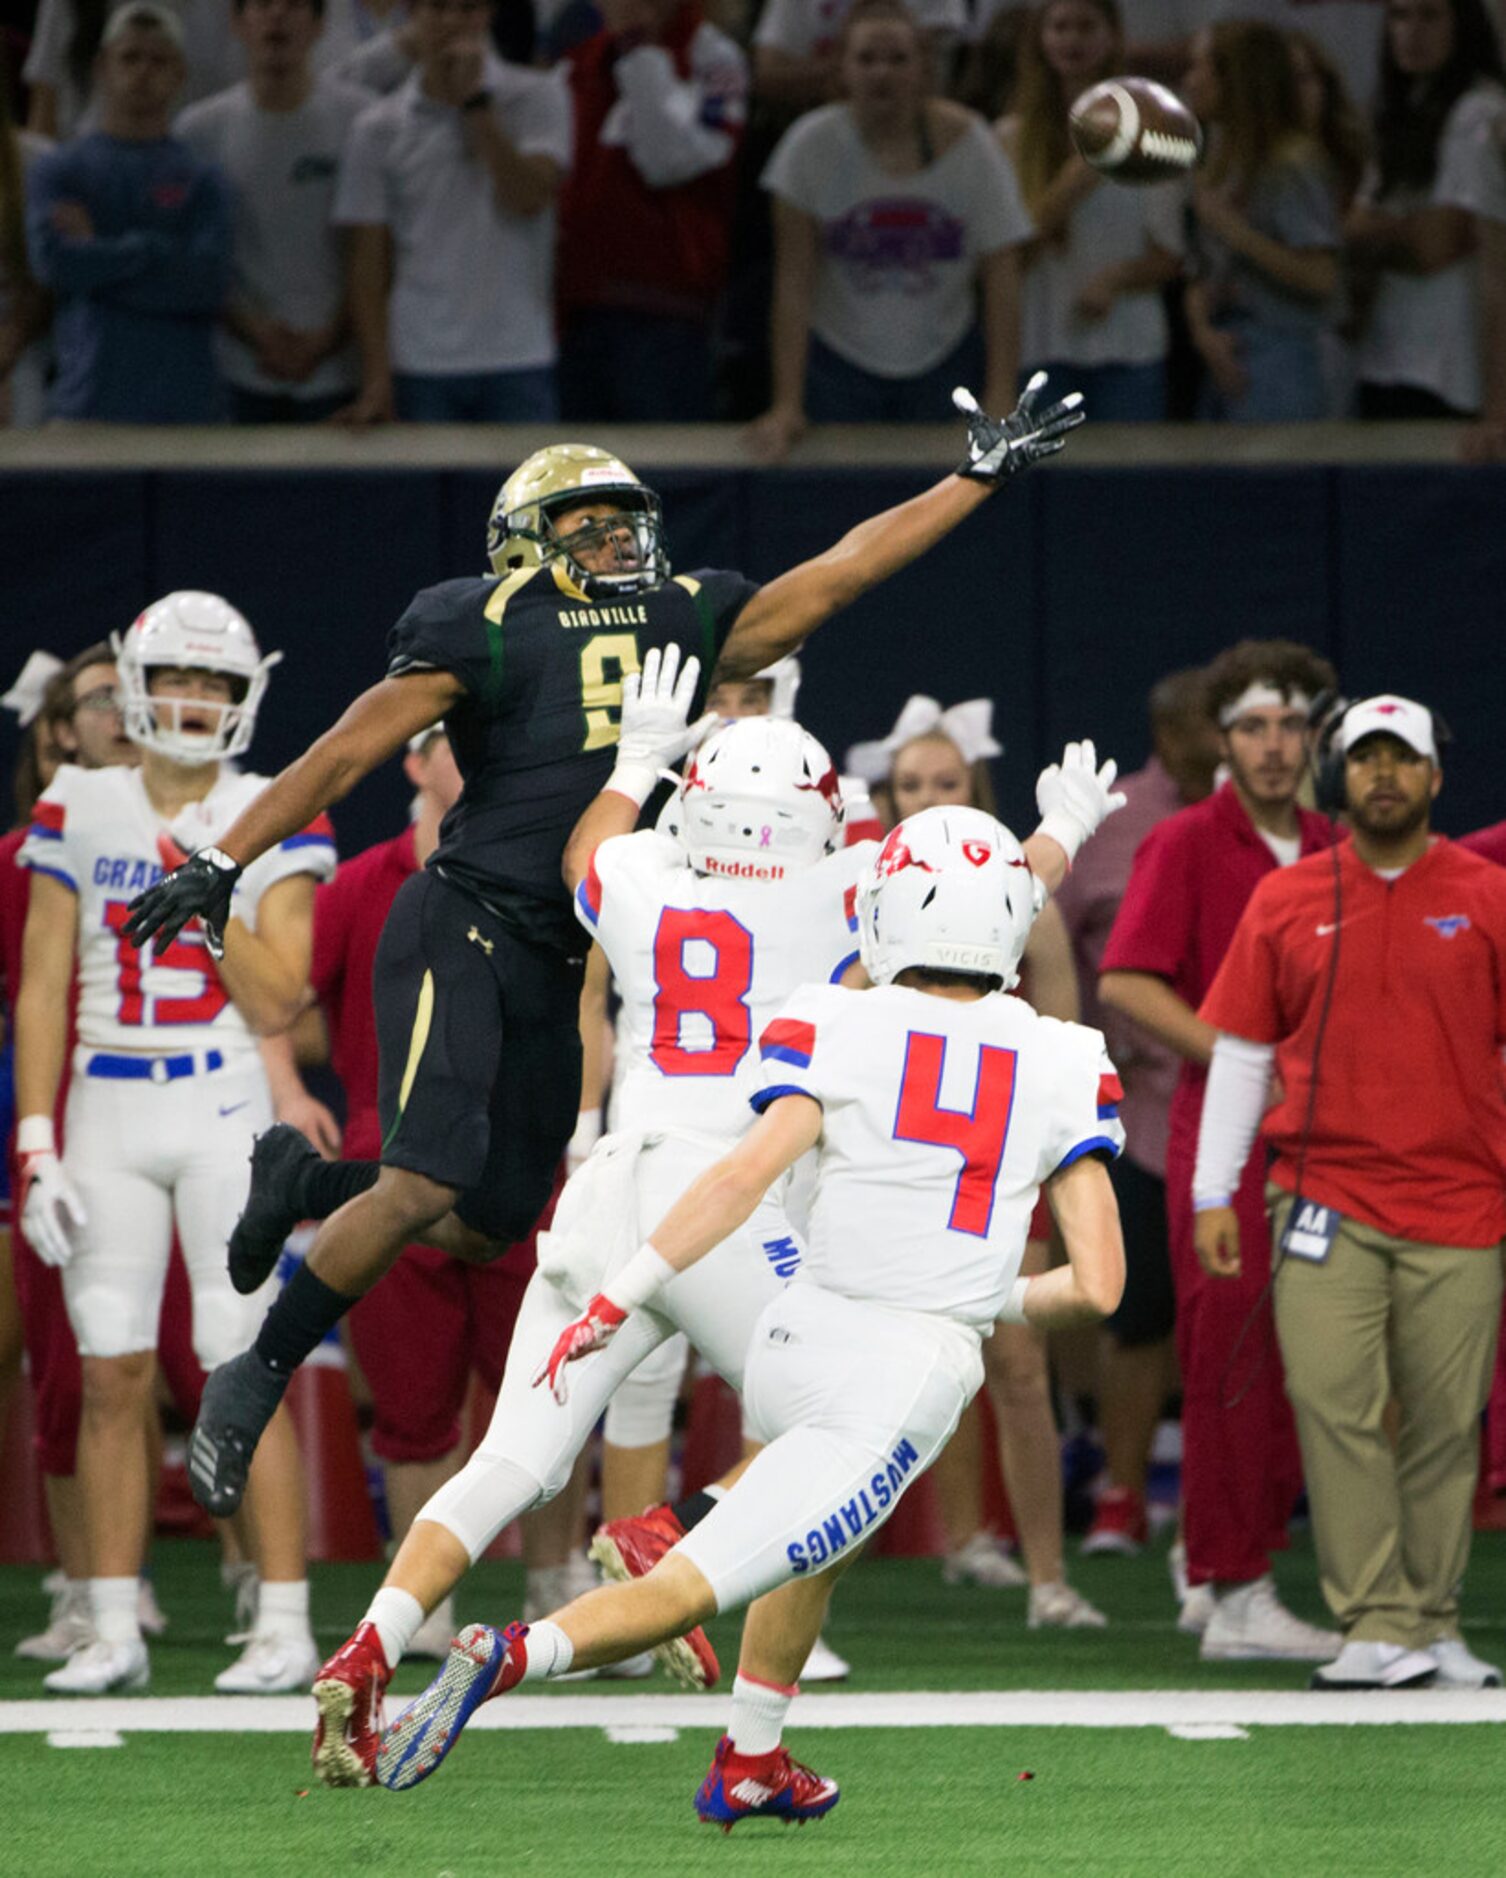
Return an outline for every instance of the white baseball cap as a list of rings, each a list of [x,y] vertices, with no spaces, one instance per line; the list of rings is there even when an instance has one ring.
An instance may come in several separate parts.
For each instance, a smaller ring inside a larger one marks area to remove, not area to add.
[[[1432,713],[1422,704],[1396,695],[1384,694],[1353,704],[1345,714],[1336,737],[1339,748],[1346,754],[1363,738],[1378,733],[1393,735],[1418,754],[1436,763],[1438,759]]]
[[[181,52],[184,45],[183,26],[178,14],[172,7],[155,0],[126,0],[110,14],[101,37],[101,46],[108,46],[124,32],[133,28],[156,28],[169,37]]]

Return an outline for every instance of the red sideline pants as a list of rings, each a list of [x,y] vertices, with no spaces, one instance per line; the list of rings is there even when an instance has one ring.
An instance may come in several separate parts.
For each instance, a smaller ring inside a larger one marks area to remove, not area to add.
[[[1261,1300],[1271,1273],[1271,1249],[1264,1195],[1266,1154],[1258,1141],[1234,1201],[1242,1240],[1239,1278],[1215,1278],[1204,1273],[1194,1250],[1191,1189],[1200,1106],[1184,1105],[1180,1094],[1173,1104],[1167,1166],[1167,1204],[1171,1260],[1176,1299],[1176,1338],[1183,1387],[1183,1516],[1189,1583],[1246,1583],[1269,1571],[1271,1551],[1285,1548],[1287,1522],[1302,1485],[1300,1456],[1269,1299]]]
[[[493,1395],[499,1389],[522,1297],[536,1265],[536,1232],[552,1218],[553,1196],[535,1231],[489,1266],[469,1265],[427,1246],[408,1245],[392,1268],[355,1306],[347,1319],[354,1350],[371,1393],[374,1418],[371,1447],[382,1460],[399,1463],[431,1461],[448,1454],[461,1440],[461,1411],[473,1370]]]

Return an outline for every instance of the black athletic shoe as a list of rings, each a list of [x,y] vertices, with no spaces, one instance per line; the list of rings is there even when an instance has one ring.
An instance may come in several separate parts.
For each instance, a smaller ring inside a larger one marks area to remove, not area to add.
[[[247,1201],[228,1243],[228,1267],[233,1287],[243,1296],[257,1291],[271,1274],[292,1230],[305,1218],[302,1178],[311,1163],[317,1163],[320,1157],[296,1128],[279,1122],[256,1138],[251,1155],[251,1182]]]
[[[198,1416],[188,1446],[188,1469],[194,1500],[215,1518],[227,1518],[240,1507],[256,1445],[282,1399],[289,1379],[268,1367],[253,1348],[217,1367],[206,1380]]]

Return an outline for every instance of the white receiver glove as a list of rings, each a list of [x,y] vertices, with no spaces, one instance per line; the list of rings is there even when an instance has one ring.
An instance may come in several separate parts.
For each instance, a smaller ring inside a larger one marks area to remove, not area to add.
[[[1049,836],[1063,848],[1070,864],[1080,849],[1109,816],[1126,805],[1125,794],[1112,791],[1118,768],[1113,758],[1098,766],[1094,742],[1067,743],[1061,761],[1045,768],[1037,779],[1036,800],[1042,817],[1036,833]]]
[[[45,1264],[59,1268],[67,1264],[79,1248],[87,1218],[83,1204],[57,1157],[52,1118],[36,1115],[23,1118],[18,1125],[17,1144],[19,1162],[22,1229],[27,1240]]]
[[[718,720],[709,712],[693,726],[686,727],[700,672],[700,660],[691,656],[681,670],[679,646],[672,644],[663,650],[653,646],[645,654],[641,673],[630,673],[624,678],[616,765],[606,786],[643,806],[658,782],[661,770],[678,760],[697,743]]]

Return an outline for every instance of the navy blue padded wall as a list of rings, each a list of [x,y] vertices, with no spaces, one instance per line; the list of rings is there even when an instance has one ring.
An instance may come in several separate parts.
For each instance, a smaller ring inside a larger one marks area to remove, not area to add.
[[[1240,637],[1291,637],[1328,650],[1330,577],[1330,473],[1320,468],[1283,467],[1270,469],[1115,469],[1053,472],[1039,479],[1044,515],[1039,575],[1046,629],[1043,683],[1046,742],[1053,749],[1066,737],[1090,734],[1130,766],[1141,761],[1148,747],[1144,704],[1151,683],[1171,669],[1202,662]]]
[[[28,650],[42,647],[66,655],[129,624],[150,596],[150,537],[147,477],[117,472],[0,475],[0,563],[3,597],[0,631],[5,660],[0,667],[0,690],[7,686]]]
[[[223,472],[165,474],[156,480],[154,575],[159,591],[204,585],[223,593],[248,615],[264,648],[281,647],[285,659],[274,671],[251,754],[255,768],[273,773],[310,743],[358,693],[383,676],[386,634],[417,588],[442,573],[439,554],[442,479],[431,472],[313,473],[297,476]],[[346,851],[397,831],[403,824],[408,790],[395,764],[363,786],[336,814]]]
[[[1035,516],[1031,485],[1027,483],[994,497],[937,547],[823,627],[802,657],[801,715],[839,761],[847,744],[886,735],[907,695],[926,691],[946,704],[985,694],[996,700],[995,731],[1007,754],[994,766],[1002,814],[1015,820],[1025,813],[1037,764],[1034,694],[1038,668],[1033,543]],[[833,545],[846,530],[930,486],[935,473],[890,471],[791,471],[749,479],[747,572],[765,581]]]
[[[1506,818],[1506,791],[1501,780],[1499,719],[1506,700],[1506,469],[1424,466],[1358,466],[1337,477],[1338,631],[1345,685],[1351,696],[1388,689],[1413,695],[1440,710],[1456,732],[1437,820],[1454,833]]]

